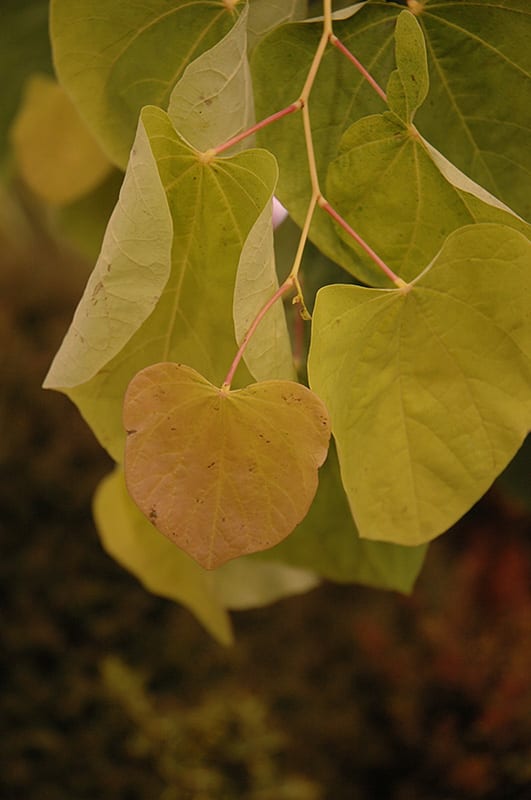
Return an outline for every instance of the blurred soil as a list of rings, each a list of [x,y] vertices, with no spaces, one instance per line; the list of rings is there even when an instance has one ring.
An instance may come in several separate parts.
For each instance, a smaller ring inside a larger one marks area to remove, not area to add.
[[[91,518],[91,494],[111,464],[66,398],[39,388],[86,279],[88,267],[37,233],[35,239],[23,247],[5,244],[0,265],[0,434],[1,628],[2,633],[0,796],[6,800],[245,800],[522,800],[531,796],[531,561],[529,516],[496,488],[450,533],[432,546],[427,565],[411,598],[355,587],[326,584],[305,596],[286,600],[264,609],[235,615],[236,645],[227,650],[214,643],[186,610],[148,593],[102,551]]]

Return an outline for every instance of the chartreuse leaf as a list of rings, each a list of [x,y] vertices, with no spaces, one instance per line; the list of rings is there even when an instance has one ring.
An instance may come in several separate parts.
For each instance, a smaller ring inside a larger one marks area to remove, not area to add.
[[[252,48],[257,42],[261,38],[272,29],[287,21],[304,18],[307,8],[307,0],[250,0],[249,11],[248,31],[249,47]]]
[[[197,149],[203,151],[221,144],[249,127],[255,122],[252,86],[247,56],[247,23],[248,11],[247,5],[235,24],[221,41],[190,63],[170,95],[168,113],[175,127],[184,138]],[[238,149],[249,146],[247,139]]]
[[[236,337],[240,344],[258,312],[274,294],[279,285],[276,271],[272,216],[272,194],[270,200],[264,208],[254,225],[243,247],[239,262],[234,294],[233,309]],[[295,371],[284,309],[282,302],[277,302],[269,310],[250,339],[243,356],[248,369],[256,380],[282,379],[295,380]]]
[[[211,634],[223,644],[231,644],[232,632],[230,620],[224,608],[211,575],[201,568],[187,555],[158,533],[137,508],[127,493],[122,470],[117,468],[100,483],[94,498],[94,515],[103,545],[109,554],[140,579],[146,588],[153,593],[178,601],[188,607]]]
[[[140,269],[134,263],[124,264],[124,285],[119,292],[137,291],[144,302],[153,299],[153,311],[147,319],[140,314],[141,302],[125,303],[119,294],[95,316],[89,317],[93,308],[91,299],[100,278],[92,277],[74,318],[73,326],[56,358],[46,382],[47,386],[62,389],[74,400],[102,443],[118,462],[123,458],[124,436],[121,415],[123,396],[130,380],[142,367],[167,359],[186,362],[201,371],[209,380],[221,384],[237,349],[232,318],[232,301],[237,266],[243,244],[258,216],[269,201],[276,177],[274,157],[264,151],[247,151],[228,159],[220,159],[207,163],[178,136],[165,112],[150,106],[143,111],[141,120],[165,193],[160,200],[160,211],[169,215],[173,230],[171,273],[165,287],[156,282],[142,286]],[[121,268],[123,248],[152,250],[154,233],[151,219],[139,204],[130,220],[133,230],[122,242],[117,238],[115,260],[111,262],[110,276]],[[127,310],[137,320],[111,351],[107,342],[116,329],[122,332],[122,317]],[[80,323],[77,319],[87,324],[82,341],[77,333]],[[88,340],[95,343],[88,349]],[[122,204],[127,200],[122,192]]]
[[[526,0],[464,0],[454,3],[442,0],[432,0],[422,4],[422,11],[417,16],[426,37],[431,86],[427,101],[417,116],[417,124],[423,135],[440,151],[468,175],[528,219],[531,209],[531,193],[529,189],[529,177],[531,170],[531,151],[529,144],[531,129],[531,106],[529,102],[531,69],[531,50],[529,46],[531,31],[531,4]]]
[[[353,521],[352,516],[341,481],[335,448],[331,447],[327,460],[319,472],[319,485],[316,496],[308,514],[288,538],[270,550],[252,557],[253,561],[257,559],[279,559],[282,563],[315,570],[325,578],[338,582],[353,582],[377,588],[396,590],[407,593],[411,590],[422,566],[427,546],[408,547],[388,542],[372,541],[360,538]]]
[[[415,113],[425,100],[429,87],[426,49],[423,35],[417,20],[411,13],[404,11],[399,16],[396,22],[395,33],[395,54],[397,69],[392,72],[387,85],[387,99],[390,110],[394,112],[406,123],[410,123],[413,119]]]
[[[412,129],[393,114],[373,115],[353,124],[344,135],[338,157],[330,164],[326,190],[329,201],[366,241],[376,243],[378,254],[406,281],[418,275],[419,264],[428,263],[440,248],[445,238],[455,229],[476,222],[500,222],[529,234],[529,226],[454,168]],[[388,280],[360,250],[360,264],[355,273],[364,281],[373,285],[388,285]],[[347,242],[350,237],[338,227],[339,236]]]
[[[125,166],[133,140],[140,109],[148,103],[166,108],[173,87],[188,64],[219,41],[233,25],[242,7],[242,3],[226,3],[221,0],[145,0],[141,4],[123,0],[51,0],[51,35],[56,71],[60,81],[99,140],[110,159],[120,166]]]
[[[418,275],[418,264],[430,262],[447,235],[459,227],[475,222],[501,222],[529,234],[529,226],[499,201],[464,175],[422,137],[411,124],[416,109],[426,94],[428,86],[423,37],[418,24],[412,14],[403,11],[396,23],[396,57],[398,68],[391,76],[387,89],[389,104],[395,113],[369,116],[353,124],[343,136],[338,157],[330,164],[327,180],[327,195],[330,202],[367,241],[378,243],[378,254],[407,281]],[[385,285],[388,280],[367,256],[360,252],[361,265],[356,274],[367,283]],[[338,228],[339,235],[347,242],[350,236]]]
[[[226,141],[252,125],[255,121],[251,81],[247,59],[247,6],[236,23],[223,40],[200,56],[189,65],[171,95],[168,114],[179,133],[197,149],[204,151]],[[240,343],[257,313],[278,287],[274,253],[271,202],[268,202],[258,217],[243,247],[238,268],[233,302],[236,339]],[[274,378],[295,378],[288,333],[282,304],[278,303],[269,312],[250,342],[244,356],[245,362],[256,380]],[[241,149],[249,146],[249,139],[239,144]]]
[[[438,255],[407,291],[370,289],[354,286],[329,286],[319,291],[313,317],[313,334],[309,362],[310,384],[329,408],[346,493],[361,537],[412,545],[424,542],[445,531],[477,501],[518,450],[531,424],[531,319],[529,312],[531,245],[523,235],[504,226],[484,224],[465,227],[451,234]]]
[[[40,197],[51,204],[64,205],[86,194],[99,185],[111,170],[111,165],[99,146],[80,118],[77,111],[62,88],[51,78],[37,74],[28,81],[21,107],[11,129],[11,136],[19,170],[26,184]]]
[[[2,0],[1,9],[0,40],[0,72],[4,77],[2,88],[2,99],[0,103],[0,166],[4,159],[10,126],[18,108],[24,84],[32,72],[51,73],[52,69],[50,46],[48,34],[48,0]]]
[[[261,561],[251,556],[244,556],[225,563],[213,572],[208,570],[207,574],[213,577],[219,595],[225,607],[234,610],[244,610],[267,605],[285,597],[304,593],[316,587],[320,581],[319,576],[308,570],[286,564]],[[168,543],[175,549],[174,544]]]
[[[100,255],[61,347],[54,360],[44,383],[44,387],[66,390],[87,382],[101,371],[126,344],[154,309],[170,274],[173,233],[172,219],[146,127],[140,122],[118,203],[110,218]]]
[[[310,102],[313,139],[320,182],[324,186],[328,162],[336,157],[341,135],[352,122],[367,114],[383,110],[385,104],[356,70],[335,48],[330,47],[325,53],[313,87]],[[322,32],[322,21],[286,24],[274,30],[255,46],[251,60],[257,119],[262,119],[295,101],[302,89]],[[257,133],[258,142],[273,152],[278,161],[280,174],[277,195],[300,227],[303,223],[311,191],[302,121],[299,114],[292,114]],[[364,7],[348,19],[334,23],[334,32],[348,46],[383,85],[394,66],[393,43],[394,19],[401,9],[383,5],[367,14]],[[313,220],[311,238],[325,254],[354,273],[359,262],[357,253],[337,235],[336,227],[326,214],[318,211]]]
[[[126,484],[131,496],[147,518],[165,535],[207,569],[212,569],[233,558],[273,546],[286,537],[307,513],[317,488],[317,471],[326,458],[330,433],[327,411],[318,397],[301,384],[285,381],[267,381],[231,392],[217,388],[190,367],[168,362],[146,367],[129,384],[124,402],[124,424],[128,434],[125,455]]]
[[[523,216],[529,214],[529,198],[531,105],[528,101],[531,52],[529,45],[531,7],[527,0],[502,0],[494,6],[487,0],[462,0],[456,3],[431,0],[416,17],[425,35],[431,86],[425,103],[415,119],[421,133],[450,160]],[[328,163],[336,157],[341,136],[354,121],[385,109],[382,101],[346,59],[332,47],[324,58],[311,95],[311,115],[317,164],[323,189]],[[257,118],[262,118],[294,101],[300,92],[321,33],[320,22],[283,25],[264,38],[255,49],[251,62]],[[397,15],[405,12],[398,5],[371,0],[349,18],[334,23],[334,32],[384,87],[395,65],[393,33]],[[276,155],[280,170],[278,196],[298,224],[302,226],[310,188],[301,120],[293,114],[259,132],[259,141]],[[320,249],[354,274],[360,274],[358,251],[348,247],[327,215],[316,214],[310,236]],[[369,243],[377,248],[379,238]]]
[[[244,557],[231,561],[214,571],[205,570],[154,528],[134,504],[127,491],[122,470],[118,467],[101,481],[94,498],[94,515],[102,542],[107,552],[141,581],[148,590],[156,594],[184,604],[216,639],[226,646],[232,642],[232,631],[230,619],[225,609],[246,609],[271,603],[286,595],[302,593],[314,587],[318,580],[311,572],[282,564],[264,563]]]

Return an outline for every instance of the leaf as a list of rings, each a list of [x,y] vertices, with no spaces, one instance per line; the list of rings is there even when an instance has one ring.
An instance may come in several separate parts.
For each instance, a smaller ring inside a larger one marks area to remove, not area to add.
[[[147,590],[155,594],[183,604],[193,613],[210,634],[222,644],[229,645],[233,640],[231,621],[226,608],[242,610],[265,605],[276,601],[282,597],[307,592],[319,582],[315,575],[305,570],[278,564],[261,563],[246,557],[234,560],[213,571],[205,571],[192,559],[156,530],[140,512],[127,493],[122,469],[117,468],[101,481],[94,498],[94,516],[102,543],[107,552],[140,580]]]
[[[531,9],[527,0],[502,0],[494,6],[486,0],[461,0],[457,3],[432,0],[417,17],[425,36],[431,85],[426,102],[416,115],[416,124],[423,136],[460,168],[524,217],[529,214],[531,193],[529,189],[531,106],[528,102],[531,51],[527,45]],[[310,99],[312,124],[319,177],[323,188],[329,162],[336,157],[341,136],[358,119],[384,110],[384,104],[349,62],[331,47],[323,59]],[[294,101],[301,90],[321,32],[320,22],[284,25],[267,36],[256,46],[251,63],[255,93],[256,115],[261,119]],[[371,0],[348,19],[334,23],[334,32],[384,87],[395,64],[393,34],[396,17],[404,11],[398,5]],[[302,226],[310,190],[301,119],[291,115],[258,133],[258,142],[272,151],[279,162],[280,176],[278,196],[296,222]],[[326,214],[316,213],[311,238],[324,253],[356,275],[360,274],[358,252],[347,246]],[[378,241],[368,241],[377,249]]]
[[[273,546],[287,536],[306,514],[317,489],[317,471],[325,459],[329,440],[328,415],[321,401],[305,387],[297,383],[282,381],[262,382],[231,393],[217,388],[189,367],[169,362],[150,366],[135,376],[128,388],[124,402],[124,424],[128,434],[125,458],[126,483],[133,500],[158,529],[207,569],[212,569],[233,558]]]
[[[304,593],[316,587],[320,581],[319,577],[310,571],[281,563],[260,562],[251,556],[244,556],[225,563],[213,572],[207,572],[214,580],[218,594],[225,606],[232,610],[246,610],[270,604],[288,596],[292,596]],[[175,549],[175,545],[169,544]]]
[[[425,100],[429,87],[426,49],[422,31],[414,15],[404,10],[396,19],[395,36],[395,54],[397,69],[392,72],[387,85],[387,97],[390,110],[397,114],[406,123],[411,123],[417,110]]]
[[[314,570],[327,579],[337,582],[352,582],[382,589],[395,590],[407,593],[411,591],[424,561],[427,546],[407,547],[387,542],[372,541],[360,538],[353,521],[352,515],[342,485],[335,448],[331,447],[328,457],[319,474],[319,485],[316,496],[308,514],[288,538],[270,550],[250,558],[271,559],[282,563]]]
[[[257,314],[278,288],[278,280],[276,272],[272,218],[272,204],[273,194],[259,216],[245,242],[239,261],[234,294],[233,309],[236,338],[239,345]],[[291,380],[295,379],[295,371],[284,309],[282,302],[277,302],[268,312],[249,341],[243,356],[248,369],[256,380],[282,379]]]
[[[250,49],[267,33],[281,24],[296,19],[300,19],[304,18],[307,8],[307,0],[250,0],[249,9],[248,36]]]
[[[145,303],[151,297],[156,301],[149,317],[144,319],[141,303],[126,305],[136,317],[126,335],[110,351],[109,326],[112,333],[121,322],[120,297],[112,299],[112,306],[91,320],[89,333],[99,346],[99,351],[89,355],[78,336],[69,332],[44,385],[62,389],[73,399],[101,442],[119,463],[123,458],[124,436],[121,416],[123,399],[128,383],[137,372],[147,365],[168,359],[187,361],[214,382],[221,383],[237,350],[232,315],[232,302],[237,265],[243,244],[252,226],[268,201],[274,186],[276,167],[273,157],[263,151],[247,151],[228,159],[218,159],[206,164],[178,135],[164,111],[150,107],[142,112],[142,125],[166,193],[157,201],[171,216],[173,235],[170,277],[162,288],[162,279],[151,287],[140,288]],[[116,238],[116,271],[122,263],[121,249],[145,246],[147,254],[153,246],[153,224],[138,203],[134,215],[129,212],[135,235],[128,232],[124,242]],[[136,289],[138,267],[132,263],[124,265],[123,294]],[[90,312],[91,289],[89,285],[75,315],[84,320]],[[87,365],[99,360],[89,375]],[[240,379],[246,379],[247,371],[240,373]],[[100,279],[92,277],[92,286]],[[127,201],[122,191],[122,203]]]
[[[34,72],[51,73],[52,69],[50,47],[48,35],[48,0],[2,0],[2,23],[0,27],[0,72],[4,77],[2,88],[2,100],[0,104],[0,165],[4,158],[8,142],[8,132],[19,105],[23,87],[28,77]]]
[[[319,179],[323,188],[329,162],[336,157],[341,135],[350,124],[361,116],[383,110],[385,105],[352,65],[335,48],[330,47],[325,53],[311,93],[310,105],[313,139]],[[259,43],[253,52],[251,62],[257,119],[262,119],[294,102],[300,94],[321,35],[322,23],[317,21],[284,25],[274,30]],[[279,181],[276,193],[296,223],[302,228],[311,191],[302,121],[299,114],[291,114],[260,131],[257,135],[257,142],[271,151],[279,163]],[[370,19],[364,6],[348,19],[334,22],[334,32],[357,56],[381,84],[385,84],[394,64],[394,19],[400,9],[383,7],[371,9]],[[314,216],[310,239],[327,255],[354,273],[359,263],[357,253],[338,236],[335,225],[325,213],[318,210]]]
[[[187,607],[220,643],[227,645],[232,643],[232,630],[230,620],[221,601],[211,574],[207,573],[188,556],[159,534],[140,512],[129,497],[125,486],[122,469],[117,468],[100,483],[94,498],[94,515],[103,546],[110,555],[142,581],[143,585],[153,593],[179,602]]]
[[[500,222],[529,234],[529,226],[447,162],[437,151],[393,114],[369,116],[352,125],[343,137],[339,155],[330,165],[327,182],[327,194],[329,201],[366,241],[377,243],[378,255],[406,281],[415,277],[419,270],[418,265],[428,263],[435,255],[447,236],[457,228],[476,222]],[[360,265],[355,272],[359,278],[372,285],[388,285],[388,279],[376,268],[371,259],[360,251]],[[338,227],[339,234],[346,242],[350,238]]]
[[[529,183],[531,168],[531,150],[529,146],[531,127],[531,105],[528,101],[530,91],[531,57],[529,42],[531,27],[531,6],[527,0],[462,0],[458,3],[449,3],[445,0],[430,0],[418,17],[426,38],[431,84],[428,100],[417,115],[417,125],[425,137],[453,163],[522,216],[528,218],[531,211]]]
[[[144,124],[140,122],[118,203],[110,219],[100,255],[61,347],[54,360],[44,383],[45,388],[67,389],[88,382],[121,350],[153,310],[168,279],[170,271],[173,233],[172,222],[164,190]]]
[[[51,0],[51,36],[57,75],[110,159],[119,166],[124,167],[132,144],[140,110],[145,105],[167,106],[171,91],[189,63],[220,40],[230,30],[238,15],[239,7],[233,9],[220,0],[146,0],[140,4],[124,0]]]
[[[223,143],[254,124],[254,105],[251,79],[247,57],[247,6],[235,24],[222,40],[189,64],[170,96],[168,114],[178,132],[196,149],[204,151]],[[252,143],[247,141],[231,152],[247,147]]]
[[[21,175],[33,192],[48,203],[62,205],[72,202],[98,186],[110,172],[111,165],[84,124],[62,88],[52,79],[42,75],[36,75],[27,82],[21,107],[11,129],[11,136],[18,165]]]
[[[520,234],[503,226],[483,224],[461,228],[449,237],[438,255],[408,290],[372,290],[354,286],[329,286],[319,291],[315,308],[309,364],[310,384],[328,406],[337,446],[343,482],[361,537],[412,545],[428,541],[447,529],[477,501],[512,458],[526,436],[531,420],[531,338],[529,304],[531,244]]]

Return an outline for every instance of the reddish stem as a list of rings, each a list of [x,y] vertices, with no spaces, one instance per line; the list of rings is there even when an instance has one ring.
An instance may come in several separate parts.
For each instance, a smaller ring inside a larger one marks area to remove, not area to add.
[[[335,35],[331,35],[330,40],[331,44],[347,57],[351,62],[383,100],[383,101],[387,103],[387,96],[385,92],[382,88],[368,71],[361,63],[348,49]]]
[[[229,391],[236,371],[249,341],[254,334],[258,326],[266,314],[275,303],[294,285],[293,277],[289,276],[279,287],[274,294],[260,310],[252,322],[243,339],[224,381],[222,387],[222,391]]]
[[[212,155],[218,155],[258,131],[272,123],[302,108],[302,102],[299,100],[267,117],[244,131],[236,135],[227,141],[211,150]]]
[[[328,202],[322,196],[319,201],[319,206],[325,210],[362,248],[374,262],[398,287],[404,287],[404,281],[395,274],[392,270],[364,240]]]

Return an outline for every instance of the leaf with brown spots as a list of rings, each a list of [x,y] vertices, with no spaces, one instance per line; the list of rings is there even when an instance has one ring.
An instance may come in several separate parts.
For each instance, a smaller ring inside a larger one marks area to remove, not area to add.
[[[325,459],[330,435],[328,414],[321,400],[307,388],[297,383],[277,380],[258,383],[236,391],[219,389],[190,367],[168,362],[153,365],[139,372],[129,385],[124,402],[124,424],[128,433],[125,456],[126,483],[132,498],[147,518],[165,535],[207,569],[213,569],[233,558],[271,547],[285,538],[305,516],[316,492],[318,481],[317,471]]]

